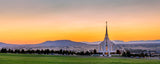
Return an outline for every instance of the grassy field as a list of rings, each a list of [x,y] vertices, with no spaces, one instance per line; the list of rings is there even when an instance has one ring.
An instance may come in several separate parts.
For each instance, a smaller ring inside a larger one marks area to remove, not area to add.
[[[24,54],[0,54],[0,64],[160,64],[160,60],[154,60],[138,59],[133,59],[117,58],[109,58],[99,57],[95,57],[79,56],[61,56],[45,55],[40,55]]]

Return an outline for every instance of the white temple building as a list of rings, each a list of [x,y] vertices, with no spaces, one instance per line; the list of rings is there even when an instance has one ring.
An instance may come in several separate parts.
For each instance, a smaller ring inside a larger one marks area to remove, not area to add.
[[[106,32],[105,36],[104,41],[102,41],[99,45],[99,52],[104,54],[102,55],[105,56],[111,57],[111,53],[116,53],[116,51],[118,47],[116,47],[116,45],[109,39],[108,34],[107,25],[107,21],[106,24]]]

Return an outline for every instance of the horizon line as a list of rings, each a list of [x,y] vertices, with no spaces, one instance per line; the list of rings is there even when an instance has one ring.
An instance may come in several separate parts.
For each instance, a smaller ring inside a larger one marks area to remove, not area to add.
[[[153,40],[132,40],[128,41],[118,40],[110,40],[113,41],[120,41],[125,42],[138,41],[153,41],[160,40],[160,39],[157,39]],[[40,43],[36,43],[36,44],[40,44],[48,41],[62,41],[64,40],[63,39],[61,40],[48,40]],[[77,41],[69,40],[67,41],[80,42],[86,42],[88,41]],[[34,45],[32,44],[14,44],[17,45]],[[0,42],[0,43],[9,44],[13,44],[15,43],[10,43]],[[96,42],[102,42],[100,41],[93,41]],[[94,42],[87,42],[89,43],[93,43]],[[68,39],[64,39],[65,40],[66,40]]]

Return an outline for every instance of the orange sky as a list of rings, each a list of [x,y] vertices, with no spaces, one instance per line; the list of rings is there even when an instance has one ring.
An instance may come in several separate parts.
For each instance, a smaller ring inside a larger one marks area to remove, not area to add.
[[[125,41],[138,40],[155,40],[160,39],[160,24],[160,6],[160,1],[156,0],[140,0],[142,1],[136,0],[120,0],[122,1],[116,0],[111,1],[107,0],[95,0],[91,1],[87,0],[86,1],[72,0],[65,1],[65,0],[60,1],[58,0],[53,1],[51,0],[45,0],[47,1],[40,0],[26,1],[28,0],[17,1],[19,0],[11,1],[7,1],[0,1],[0,8],[2,8],[0,12],[0,42],[8,43],[13,44],[34,44],[43,42],[49,40],[53,41],[56,40],[64,40],[64,39],[76,41],[89,41],[87,42],[101,41],[104,39],[105,31],[105,23],[106,19],[108,22],[108,26],[109,36],[111,40],[121,40]]]

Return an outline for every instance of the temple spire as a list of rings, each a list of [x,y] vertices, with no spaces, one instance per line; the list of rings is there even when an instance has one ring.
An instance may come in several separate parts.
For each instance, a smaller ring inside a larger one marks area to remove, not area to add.
[[[108,38],[108,33],[107,24],[107,20],[106,23],[106,33],[105,37]]]
[[[106,20],[106,35],[105,36],[106,44],[108,51],[107,49],[108,53],[108,56],[111,57],[110,51],[111,53],[111,47],[108,35],[107,22]]]

